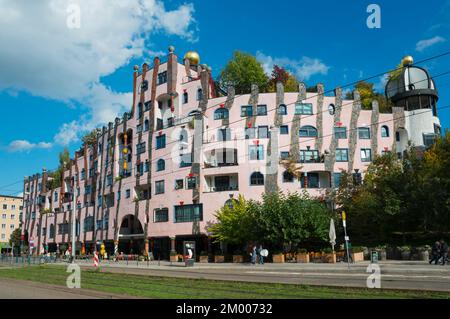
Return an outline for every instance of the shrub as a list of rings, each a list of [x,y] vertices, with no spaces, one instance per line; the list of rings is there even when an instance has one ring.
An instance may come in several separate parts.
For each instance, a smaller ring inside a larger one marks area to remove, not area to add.
[[[298,248],[297,250],[297,254],[298,253],[304,254],[307,253],[307,250],[303,248]]]
[[[355,253],[364,252],[364,248],[360,246],[356,246],[352,248],[352,252]]]

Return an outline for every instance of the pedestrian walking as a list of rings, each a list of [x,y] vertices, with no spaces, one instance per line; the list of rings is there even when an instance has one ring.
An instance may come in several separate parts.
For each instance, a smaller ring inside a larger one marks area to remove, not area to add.
[[[429,264],[432,264],[433,262],[436,264],[437,264],[440,258],[440,242],[438,241],[436,241],[432,247],[431,254],[431,258],[429,262]]]
[[[256,264],[257,252],[256,246],[253,246],[252,251],[250,254],[251,256],[251,262],[254,266]]]
[[[442,265],[445,265],[446,261],[447,263],[448,254],[448,250],[449,248],[446,242],[442,239],[440,241],[440,256],[442,259]]]
[[[260,244],[257,250],[257,252],[259,264],[263,265],[264,263],[264,257],[262,252],[263,250],[262,244],[261,246]]]

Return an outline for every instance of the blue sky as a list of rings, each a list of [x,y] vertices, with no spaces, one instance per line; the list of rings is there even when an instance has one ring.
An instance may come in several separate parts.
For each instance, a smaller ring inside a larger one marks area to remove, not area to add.
[[[80,6],[80,29],[71,29],[66,26],[67,14],[67,0],[45,0],[33,3],[23,0],[4,0],[0,9],[0,102],[3,119],[0,129],[0,194],[15,194],[21,192],[22,184],[16,182],[44,168],[57,168],[58,154],[66,145],[72,153],[80,145],[79,138],[86,130],[113,119],[118,112],[122,113],[130,108],[133,65],[149,61],[156,55],[165,56],[168,45],[174,45],[180,58],[188,49],[200,52],[202,62],[212,67],[215,77],[237,49],[256,55],[267,68],[275,63],[283,65],[311,85],[321,82],[325,84],[326,90],[384,72],[395,67],[404,55],[410,54],[418,61],[450,50],[450,0],[408,1],[282,1],[204,1],[197,0],[177,1],[129,0],[116,3],[105,0],[72,0]],[[381,29],[369,29],[365,23],[369,14],[365,10],[370,3],[377,3],[381,9]],[[440,95],[438,106],[450,105],[450,75],[435,79]],[[450,55],[421,64],[434,75],[450,70]],[[450,109],[444,109],[439,114],[443,128],[450,128]],[[379,77],[371,80],[378,89],[382,87],[383,79]]]

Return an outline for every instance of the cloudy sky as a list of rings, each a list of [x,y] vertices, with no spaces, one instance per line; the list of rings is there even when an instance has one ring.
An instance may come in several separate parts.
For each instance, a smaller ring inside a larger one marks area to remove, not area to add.
[[[384,72],[395,67],[404,55],[411,54],[418,61],[450,50],[450,0],[432,0],[411,6],[409,1],[295,1],[281,0],[276,2],[265,0],[190,1],[124,0],[0,0],[0,107],[4,119],[0,131],[0,194],[15,194],[21,192],[20,179],[44,168],[51,169],[57,167],[57,154],[66,146],[72,151],[79,147],[79,139],[86,131],[109,121],[130,108],[133,65],[149,61],[156,55],[164,58],[168,45],[174,45],[179,56],[192,49],[200,53],[202,61],[213,67],[213,74],[217,75],[235,50],[242,50],[256,55],[268,72],[275,63],[284,66],[310,86],[322,81],[327,90]],[[381,8],[381,29],[369,29],[366,25],[368,4],[377,2]],[[423,63],[433,75],[450,70],[450,55]],[[440,93],[440,106],[450,105],[450,76],[435,78]],[[72,28],[74,9],[73,3],[80,8],[80,28]],[[444,127],[450,127],[450,110],[446,109],[439,114]],[[385,77],[379,76],[371,80],[380,91],[384,87]]]

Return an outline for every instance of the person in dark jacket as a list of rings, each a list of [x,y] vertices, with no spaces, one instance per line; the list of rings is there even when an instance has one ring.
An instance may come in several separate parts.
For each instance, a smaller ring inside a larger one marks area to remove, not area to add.
[[[441,238],[440,245],[440,256],[442,259],[442,265],[446,265],[445,264],[447,260],[448,254],[448,250],[449,248],[446,242],[442,239]]]
[[[431,254],[431,258],[429,262],[431,265],[434,261],[436,265],[437,264],[440,258],[440,242],[438,241],[436,241],[432,247]]]

